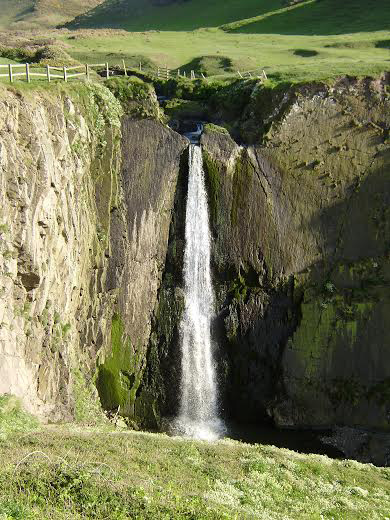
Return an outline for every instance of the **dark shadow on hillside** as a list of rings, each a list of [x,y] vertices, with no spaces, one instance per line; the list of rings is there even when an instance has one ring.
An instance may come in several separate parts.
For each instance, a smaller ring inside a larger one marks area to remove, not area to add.
[[[166,31],[192,31],[200,28],[215,27],[238,20],[245,19],[260,15],[282,7],[286,5],[286,0],[268,0],[261,2],[253,0],[243,0],[239,2],[235,0],[219,0],[212,2],[201,0],[105,0],[102,4],[69,22],[64,26],[70,29],[89,28],[119,28],[131,31],[161,30]]]
[[[233,64],[232,60],[228,57],[222,56],[215,56],[211,55],[209,56],[205,56],[197,57],[192,60],[180,69],[188,74],[193,70],[197,74],[213,75],[226,73],[230,73],[234,71]]]
[[[347,0],[343,1],[337,0],[316,0],[314,3],[302,6],[292,11],[272,15],[262,20],[245,25],[231,31],[235,33],[264,34],[319,35],[345,34],[350,33],[389,30],[390,26],[390,2],[386,0]]]

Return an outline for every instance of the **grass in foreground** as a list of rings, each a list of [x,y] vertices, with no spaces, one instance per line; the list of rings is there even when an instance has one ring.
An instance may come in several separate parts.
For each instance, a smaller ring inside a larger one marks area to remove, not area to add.
[[[350,461],[338,461],[317,455],[304,455],[270,446],[250,445],[228,440],[212,444],[169,437],[165,435],[133,432],[123,433],[79,430],[69,427],[47,427],[40,431],[22,435],[13,434],[0,442],[0,457],[3,463],[0,469],[0,520],[21,519],[103,519],[122,520],[130,518],[145,519],[284,519],[384,519],[388,516],[390,499],[390,470]]]

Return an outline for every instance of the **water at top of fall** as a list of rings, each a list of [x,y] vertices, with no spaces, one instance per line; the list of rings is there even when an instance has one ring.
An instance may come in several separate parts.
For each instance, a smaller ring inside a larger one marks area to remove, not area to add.
[[[211,334],[211,321],[214,311],[214,296],[211,278],[210,259],[210,248],[211,244],[207,201],[201,147],[191,144],[189,154],[189,174],[185,234],[186,242],[184,260],[185,308],[180,327],[182,358],[182,375],[180,391],[180,405],[179,414],[175,421],[175,427],[179,432],[188,437],[206,440],[215,440],[224,434],[225,428],[218,412],[218,393],[216,371]]]

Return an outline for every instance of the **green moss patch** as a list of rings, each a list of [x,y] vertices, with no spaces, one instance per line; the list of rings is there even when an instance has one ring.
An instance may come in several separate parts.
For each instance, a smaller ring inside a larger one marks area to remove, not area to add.
[[[116,314],[113,317],[111,327],[111,342],[112,346],[110,354],[98,368],[97,383],[97,387],[103,408],[109,410],[114,410],[120,408],[121,415],[130,416],[134,416],[134,404],[137,392],[142,376],[142,369],[141,365],[142,353],[138,354],[132,345],[130,339],[126,336],[123,322],[120,316]]]
[[[243,208],[247,201],[246,192],[251,186],[254,170],[252,163],[250,161],[246,151],[244,150],[241,156],[236,160],[233,181],[233,197],[230,217],[232,226],[237,226],[239,223],[239,213]]]

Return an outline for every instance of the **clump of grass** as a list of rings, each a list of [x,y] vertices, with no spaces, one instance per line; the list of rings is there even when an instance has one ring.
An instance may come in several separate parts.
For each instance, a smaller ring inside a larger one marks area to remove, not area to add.
[[[160,115],[159,107],[153,86],[134,76],[127,77],[123,76],[123,77],[114,78],[106,82],[107,88],[113,93],[115,97],[121,104],[125,113],[134,117],[145,118],[149,117],[158,119]]]
[[[27,432],[35,430],[39,428],[39,421],[33,416],[23,410],[20,400],[14,396],[4,395],[0,397],[0,439],[7,438],[10,434]]]

